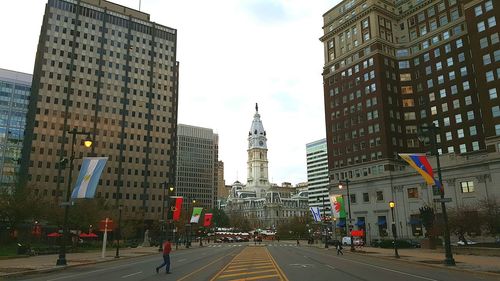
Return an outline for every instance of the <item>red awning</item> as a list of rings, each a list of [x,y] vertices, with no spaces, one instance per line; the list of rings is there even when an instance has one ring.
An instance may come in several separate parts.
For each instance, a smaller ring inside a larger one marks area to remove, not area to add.
[[[62,234],[55,232],[51,233],[50,233],[46,236],[49,237],[59,237],[64,236]]]

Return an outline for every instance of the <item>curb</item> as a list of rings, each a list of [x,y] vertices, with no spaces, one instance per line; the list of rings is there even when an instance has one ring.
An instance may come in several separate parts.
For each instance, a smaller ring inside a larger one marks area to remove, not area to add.
[[[134,256],[122,256],[118,259],[111,259],[97,260],[90,262],[82,263],[78,264],[70,265],[48,268],[39,269],[9,273],[0,276],[0,280],[4,280],[2,279],[7,278],[42,273],[47,273],[64,270],[64,269],[69,268],[84,266],[121,260],[147,256],[152,255],[156,255],[160,252],[154,251],[156,252],[148,252]],[[193,249],[201,248],[198,246],[189,248],[189,249],[183,246],[174,251],[174,252]]]
[[[126,259],[130,259],[134,258],[147,256],[151,255],[155,255],[158,253],[144,253],[146,254],[142,254],[135,256],[122,256],[118,259],[112,259],[96,260],[96,261],[77,264],[62,266],[50,268],[37,269],[33,270],[17,272],[13,273],[8,273],[4,275],[0,275],[0,280],[2,280],[2,278],[8,278],[12,277],[23,276],[33,274],[43,273],[47,273],[64,270],[64,269],[84,266],[96,264],[109,262]]]
[[[485,271],[480,271],[467,269],[459,268],[451,266],[447,266],[434,264],[430,264],[422,262],[410,260],[402,258],[398,258],[387,256],[381,255],[377,255],[376,258],[380,258],[388,260],[394,260],[407,262],[409,263],[421,265],[435,268],[448,269],[458,271],[463,271],[475,274],[484,274],[486,275],[498,277],[500,273],[497,273]],[[352,252],[353,254],[362,255],[370,255],[363,252],[355,251],[357,252]]]

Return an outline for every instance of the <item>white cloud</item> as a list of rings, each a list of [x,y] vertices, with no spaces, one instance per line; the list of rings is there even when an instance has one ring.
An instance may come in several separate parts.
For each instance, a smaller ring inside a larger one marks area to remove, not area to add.
[[[225,162],[225,177],[227,185],[237,180],[246,181],[247,136],[254,113],[254,103],[258,102],[263,123],[268,134],[269,175],[272,181],[278,183],[285,181],[296,183],[306,180],[305,144],[325,137],[322,81],[323,49],[319,38],[322,34],[322,15],[340,1],[317,0],[313,1],[297,0],[222,0],[206,1],[142,0],[142,11],[150,14],[152,21],[177,29],[178,33],[178,49],[177,58],[180,62],[179,123],[211,128],[220,135],[219,159]],[[9,11],[0,17],[3,42],[0,48],[0,67],[27,72],[32,72],[45,1],[18,0],[14,1],[2,1],[2,10]],[[117,0],[116,3],[138,9],[139,0]]]

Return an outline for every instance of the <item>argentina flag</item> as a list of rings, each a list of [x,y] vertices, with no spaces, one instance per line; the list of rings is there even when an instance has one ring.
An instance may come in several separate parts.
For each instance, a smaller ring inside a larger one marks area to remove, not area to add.
[[[87,157],[83,159],[82,166],[77,180],[76,185],[72,193],[71,198],[75,199],[78,198],[94,198],[96,189],[102,172],[104,168],[107,161],[108,157]]]

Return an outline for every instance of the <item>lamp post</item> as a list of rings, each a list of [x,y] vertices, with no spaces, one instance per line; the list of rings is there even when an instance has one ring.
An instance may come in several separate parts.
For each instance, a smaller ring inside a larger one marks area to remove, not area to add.
[[[352,233],[351,229],[350,231],[351,223],[351,205],[350,201],[349,184],[350,180],[347,178],[344,180],[340,180],[339,183],[338,188],[341,189],[343,188],[343,185],[341,184],[345,183],[346,187],[347,194],[348,212],[348,217],[347,230],[348,230],[350,235],[350,239],[351,243],[350,248],[351,251],[355,251],[353,238]]]
[[[399,253],[398,255],[397,240],[397,235],[395,219],[394,211],[395,203],[394,201],[390,201],[389,204],[391,210],[392,218],[392,232],[394,240],[393,242],[394,244],[394,253],[396,258],[400,258]]]
[[[324,220],[326,220],[325,207],[324,201],[324,197],[321,197],[322,205],[323,217],[321,223],[323,227],[324,236],[325,242],[325,248],[329,248],[328,247],[327,228],[325,224]],[[320,198],[320,197],[317,197],[317,202],[319,202]]]
[[[433,122],[430,126],[420,126],[418,137],[421,142],[425,145],[426,141],[429,140],[431,145],[432,152],[436,157],[438,177],[439,182],[442,186],[442,177],[440,164],[439,153],[437,147],[437,140],[436,135],[439,129]],[[448,218],[444,198],[444,188],[441,186],[440,190],[441,206],[444,222],[444,229],[445,251],[445,257],[444,264],[450,266],[455,266],[455,261],[452,253],[450,239],[450,234],[448,222]]]
[[[69,157],[69,161],[70,167],[68,180],[66,192],[66,200],[63,204],[65,208],[64,211],[63,234],[59,255],[56,265],[67,265],[66,256],[66,241],[68,238],[68,218],[69,214],[70,198],[72,179],[72,175],[74,167],[73,162],[75,160],[75,156],[74,147],[76,143],[76,135],[86,135],[86,138],[84,140],[84,145],[86,148],[90,148],[93,142],[90,137],[90,133],[82,131],[78,131],[74,128],[68,132],[72,135],[70,158]],[[64,166],[67,164],[68,160],[66,157],[59,164]]]
[[[120,247],[121,231],[121,225],[122,211],[123,207],[124,206],[120,205],[118,207],[119,212],[118,219],[118,226],[116,232],[116,238],[117,242],[116,247],[115,258],[120,258],[120,254],[119,251]],[[116,198],[117,202],[120,195],[121,194],[117,192],[116,196],[117,200]]]
[[[167,191],[167,188],[168,182],[164,182],[163,185],[162,215],[161,216],[162,226],[161,230],[162,234],[161,233],[160,239],[159,252],[163,251],[163,244],[164,238],[168,238],[168,231],[166,231],[166,228],[168,228],[168,222],[165,221],[169,219],[167,214],[167,218],[165,220],[165,205],[167,205],[167,212],[170,212],[170,195],[174,190],[174,186],[170,186]]]

